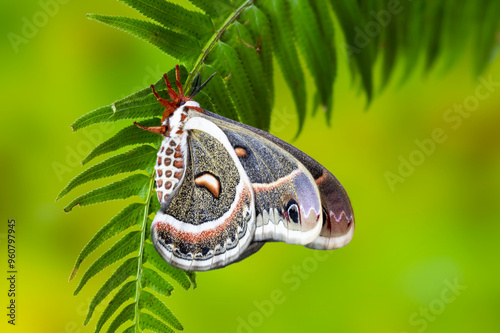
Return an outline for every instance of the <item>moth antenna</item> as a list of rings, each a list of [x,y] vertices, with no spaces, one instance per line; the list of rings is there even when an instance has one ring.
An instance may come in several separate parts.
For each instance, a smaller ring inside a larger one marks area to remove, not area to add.
[[[199,87],[201,82],[201,78],[200,74],[197,74],[194,79],[193,82],[192,86],[192,90],[193,92],[196,91]]]
[[[169,81],[166,73],[163,75],[164,77],[167,88],[168,93],[173,103],[176,105],[180,102],[180,99],[176,92],[172,89],[171,83]]]
[[[215,76],[216,72],[214,72],[206,81],[194,90],[190,97],[193,97],[203,89],[214,76]]]
[[[195,82],[195,87],[198,88],[200,86],[201,82],[201,75],[198,73],[195,78],[194,80]]]
[[[180,82],[180,74],[179,65],[177,65],[175,66],[176,70],[176,83],[178,90],[179,95],[181,99],[184,97],[184,93],[183,88]]]

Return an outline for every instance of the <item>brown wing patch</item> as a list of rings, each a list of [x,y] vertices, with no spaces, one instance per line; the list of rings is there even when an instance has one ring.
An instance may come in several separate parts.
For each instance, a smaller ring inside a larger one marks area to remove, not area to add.
[[[219,197],[220,191],[220,183],[218,179],[213,175],[209,173],[203,173],[195,178],[195,184],[199,186],[202,186],[206,188],[217,198]]]
[[[237,156],[240,157],[244,157],[248,156],[246,149],[245,149],[241,147],[236,147],[235,150]]]

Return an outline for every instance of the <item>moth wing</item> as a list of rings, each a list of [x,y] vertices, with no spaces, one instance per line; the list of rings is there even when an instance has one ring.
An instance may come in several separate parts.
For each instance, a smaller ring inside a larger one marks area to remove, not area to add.
[[[222,117],[207,111],[205,112],[208,116],[218,119],[221,124],[219,126],[227,128],[236,133],[252,133],[253,137],[258,138],[256,141],[263,142],[267,146],[272,146],[280,148],[288,153],[305,168],[311,176],[319,191],[322,215],[322,226],[319,236],[306,245],[309,248],[326,250],[339,248],[348,244],[352,238],[355,226],[353,210],[348,196],[345,190],[335,176],[319,163],[312,158],[293,146],[282,140],[266,132]]]
[[[306,246],[313,249],[327,250],[340,248],[348,244],[351,240],[353,236],[355,226],[353,210],[348,196],[340,182],[325,168],[309,157],[312,161],[311,165],[305,165],[310,167],[310,170],[314,170],[321,172],[321,176],[317,177],[315,180],[321,193],[323,216],[323,225],[319,236],[312,242]]]
[[[178,186],[156,214],[151,229],[153,243],[163,258],[173,266],[186,270],[207,270],[223,267],[237,260],[245,251],[252,241],[255,228],[255,220],[254,197],[250,182],[237,156],[223,132],[211,122],[199,117],[193,117],[186,122],[184,129],[187,133],[185,141],[186,163],[184,174]]]
[[[317,238],[305,246],[313,249],[328,250],[340,248],[348,244],[351,240],[353,236],[355,225],[353,209],[349,198],[344,188],[334,175],[318,162],[293,146],[276,138],[284,149],[288,151],[302,163],[306,167],[313,177],[321,195],[321,199],[323,222],[321,232]]]
[[[269,140],[261,137],[246,128],[219,118],[220,119],[212,119],[221,129],[227,137],[238,157],[251,183],[255,198],[256,226],[254,241],[282,241],[293,244],[308,244],[318,237],[322,224],[322,214],[319,190],[308,170],[288,152]]]

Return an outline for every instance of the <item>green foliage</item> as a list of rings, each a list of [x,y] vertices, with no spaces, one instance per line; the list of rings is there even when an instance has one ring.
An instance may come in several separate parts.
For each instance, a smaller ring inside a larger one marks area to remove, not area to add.
[[[83,206],[112,200],[129,198],[134,195],[138,195],[141,199],[145,200],[148,193],[148,186],[150,181],[149,177],[142,174],[134,174],[124,179],[112,183],[82,195],[75,199],[63,209],[68,213],[74,206],[79,205]],[[106,177],[105,173],[102,177]]]
[[[316,88],[314,106],[321,106],[329,123],[333,106],[333,89],[339,57],[349,62],[354,79],[361,84],[369,103],[375,91],[374,73],[379,67],[381,75],[380,90],[386,85],[399,59],[406,59],[406,77],[411,74],[421,58],[425,58],[425,69],[431,69],[442,54],[453,63],[461,53],[468,38],[474,37],[477,50],[476,73],[480,73],[487,64],[497,43],[495,37],[500,25],[497,19],[500,9],[498,2],[482,0],[465,4],[448,0],[429,1],[417,0],[405,3],[366,0],[362,1],[312,0],[245,0],[190,1],[204,13],[191,11],[163,0],[121,0],[156,23],[90,14],[94,19],[126,31],[155,45],[166,53],[183,62],[189,71],[185,88],[189,90],[195,76],[200,73],[205,77],[216,71],[220,79],[214,80],[199,99],[205,108],[256,127],[267,129],[273,104],[273,56],[275,56],[293,96],[299,121],[299,132],[306,117],[308,89],[305,84],[305,67],[310,72]],[[477,30],[465,28],[464,22],[475,22],[484,17]],[[110,117],[109,110],[95,110],[95,116]],[[135,101],[146,108],[152,99]],[[170,31],[159,34],[160,28]],[[379,57],[382,66],[375,66]]]
[[[123,154],[117,155],[87,169],[72,180],[63,190],[58,197],[59,198],[65,195],[76,187],[88,182],[94,180],[115,175],[118,173],[130,172],[139,170],[143,170],[149,173],[153,171],[154,162],[156,159],[157,150],[153,147],[148,145],[144,145],[137,148],[135,148]],[[106,193],[109,193],[109,189],[107,189]]]
[[[166,1],[150,0],[137,1],[133,0],[120,0],[123,2],[142,13],[144,16],[149,17],[163,25],[165,27],[179,33],[189,36],[193,36],[201,42],[206,42],[214,32],[214,27],[210,17],[199,12],[190,11],[180,6]]]
[[[135,225],[139,225],[141,221],[144,207],[141,203],[135,203],[128,206],[109,221],[109,223],[99,230],[84,248],[81,252],[76,262],[73,273],[70,277],[70,281],[74,277],[81,263],[86,257],[100,246],[104,242],[110,238],[118,234]]]
[[[135,251],[140,246],[141,235],[139,231],[134,231],[129,233],[122,238],[117,242],[106,252],[89,267],[82,278],[77,288],[74,293],[76,296],[79,292],[88,281],[88,280],[94,276],[106,267],[123,258],[129,254]]]
[[[120,266],[99,290],[92,300],[89,306],[89,310],[86,318],[84,324],[87,324],[91,317],[96,307],[109,295],[111,291],[117,288],[128,278],[136,273],[138,261],[138,257],[134,257],[127,260]]]
[[[105,322],[117,311],[122,304],[135,296],[136,288],[136,284],[133,280],[121,286],[123,287],[117,292],[108,305],[99,319],[96,328],[96,333],[100,331]]]
[[[123,17],[117,17],[97,15],[88,15],[89,18],[96,20],[122,30],[144,40],[145,40],[161,49],[163,51],[180,60],[186,61],[195,59],[200,52],[201,48],[197,40],[190,36],[172,31],[161,26],[150,22]]]
[[[103,154],[109,153],[130,145],[134,145],[147,143],[155,145],[159,145],[162,138],[155,134],[141,129],[134,125],[130,125],[119,132],[111,138],[101,143],[90,152],[89,155],[82,160],[82,164],[85,164],[89,162],[93,159]],[[138,122],[138,124],[145,127],[158,126],[162,123],[159,118],[153,118],[148,120]]]
[[[216,71],[216,77],[195,97],[204,108],[256,127],[268,130],[274,98],[274,57],[284,77],[296,106],[300,130],[307,116],[308,94],[314,93],[313,112],[320,107],[325,111],[326,120],[330,122],[333,105],[333,92],[338,60],[348,61],[354,81],[364,90],[368,103],[376,91],[386,85],[399,59],[405,59],[405,78],[410,75],[421,58],[425,59],[425,69],[430,70],[441,56],[450,64],[455,62],[463,49],[466,40],[471,39],[476,49],[475,69],[478,74],[486,67],[498,44],[495,40],[500,24],[500,2],[483,0],[464,2],[449,0],[424,1],[415,0],[390,7],[391,2],[367,0],[189,0],[201,11],[192,11],[164,0],[120,0],[144,15],[149,20],[142,20],[91,14],[90,18],[127,32],[150,43],[181,62],[181,74],[185,91],[189,92],[196,76],[200,74],[204,79]],[[90,167],[72,180],[58,195],[59,200],[83,184],[116,175],[127,174],[125,178],[80,195],[64,208],[69,212],[74,207],[134,197],[136,202],[130,204],[108,222],[88,243],[77,258],[70,280],[75,277],[83,261],[102,244],[114,237],[120,238],[87,268],[76,289],[75,295],[95,276],[113,263],[119,263],[119,267],[99,289],[91,302],[85,323],[89,322],[99,305],[109,301],[97,321],[96,332],[108,325],[107,332],[113,332],[130,320],[124,332],[152,331],[169,332],[182,329],[181,323],[159,297],[169,297],[174,288],[167,280],[175,280],[183,289],[196,288],[196,274],[171,267],[159,256],[150,240],[151,217],[160,207],[154,191],[154,164],[161,137],[130,124],[92,150],[82,163],[86,164],[107,153],[113,155]],[[96,109],[76,120],[71,126],[75,131],[98,123],[137,120],[142,126],[157,126],[164,109],[157,101],[148,86],[141,90],[110,105]],[[163,77],[153,84],[162,97],[168,98]],[[376,70],[380,70],[381,82],[377,85],[374,81]],[[312,85],[306,86],[306,72],[312,76]],[[175,81],[174,70],[167,73],[170,82]],[[117,152],[128,146],[134,146],[127,152]]]

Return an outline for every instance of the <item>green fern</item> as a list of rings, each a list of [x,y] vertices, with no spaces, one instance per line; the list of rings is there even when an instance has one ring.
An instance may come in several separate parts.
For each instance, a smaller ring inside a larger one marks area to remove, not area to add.
[[[338,57],[347,56],[354,81],[360,83],[369,103],[375,91],[375,67],[380,70],[379,90],[386,85],[399,59],[406,59],[403,79],[408,77],[421,57],[425,57],[425,69],[430,70],[441,55],[451,65],[463,51],[466,39],[471,39],[475,46],[475,69],[478,74],[486,67],[498,43],[495,39],[499,29],[500,2],[483,0],[464,2],[446,0],[401,2],[391,14],[391,23],[379,25],[379,32],[370,36],[365,46],[355,45],[357,34],[376,20],[374,13],[388,12],[391,1],[371,0],[189,0],[201,11],[192,11],[163,0],[120,0],[150,19],[142,20],[91,14],[90,18],[127,32],[152,44],[182,63],[181,70],[185,90],[189,92],[196,76],[207,77],[213,73],[217,74],[206,88],[196,96],[203,108],[262,129],[268,129],[274,97],[274,57],[292,93],[299,121],[299,133],[307,114],[307,94],[312,92],[305,84],[305,68],[312,75],[315,89],[314,108],[323,107],[328,123],[331,118],[333,102],[333,87],[336,77]],[[152,216],[159,207],[154,190],[154,162],[161,137],[130,125],[99,145],[81,162],[85,164],[104,154],[114,155],[100,163],[93,165],[72,180],[59,194],[58,200],[85,183],[119,174],[129,173],[127,177],[79,196],[65,207],[65,212],[77,205],[87,205],[137,196],[139,201],[126,207],[97,232],[77,258],[70,280],[75,277],[82,262],[101,245],[114,236],[121,235],[120,239],[87,268],[76,289],[75,295],[99,272],[115,262],[122,263],[97,292],[90,304],[85,324],[91,320],[97,306],[108,299],[109,303],[97,321],[97,333],[107,324],[109,332],[113,332],[129,321],[123,332],[138,332],[142,331],[171,332],[182,329],[181,323],[158,296],[168,297],[174,288],[164,277],[174,280],[184,289],[196,286],[195,274],[171,267],[159,256],[150,240],[149,230]],[[148,86],[141,90],[112,104],[95,110],[76,120],[71,126],[75,131],[98,123],[125,120],[139,120],[142,126],[158,126],[163,109]],[[165,83],[160,77],[154,86],[163,98],[167,98]],[[117,154],[119,150],[133,145],[128,152]],[[167,75],[171,81],[175,80],[172,69]],[[346,43],[338,42],[342,33]],[[379,58],[382,66],[374,66]]]

